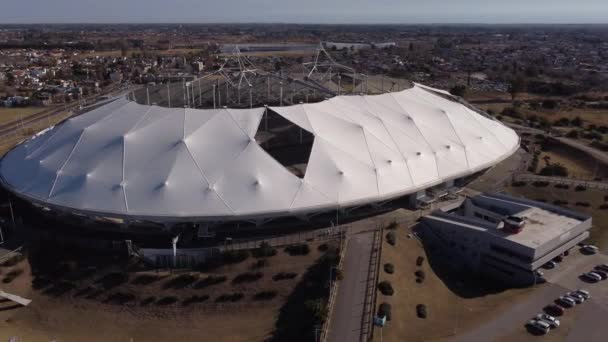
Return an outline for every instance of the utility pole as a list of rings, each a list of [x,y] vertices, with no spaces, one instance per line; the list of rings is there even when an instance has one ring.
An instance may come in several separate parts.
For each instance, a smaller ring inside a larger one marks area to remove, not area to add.
[[[171,107],[171,103],[170,88],[170,79],[167,84],[167,93],[168,105],[169,109]]]
[[[213,108],[216,109],[216,86],[214,83],[212,86],[213,103]]]

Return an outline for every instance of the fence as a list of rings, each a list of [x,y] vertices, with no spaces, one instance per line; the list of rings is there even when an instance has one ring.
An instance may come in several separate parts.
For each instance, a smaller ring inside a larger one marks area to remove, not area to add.
[[[576,186],[580,185],[584,186],[588,188],[593,188],[601,190],[608,190],[608,182],[592,181],[579,179],[559,177],[544,176],[536,175],[522,173],[514,175],[514,179],[518,181],[543,182],[547,182],[553,184],[560,184]]]

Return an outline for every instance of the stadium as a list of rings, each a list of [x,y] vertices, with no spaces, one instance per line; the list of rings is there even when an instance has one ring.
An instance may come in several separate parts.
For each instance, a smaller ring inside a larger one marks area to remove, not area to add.
[[[173,107],[170,84],[166,86],[167,96],[151,103],[149,88],[107,102],[39,133],[15,147],[0,161],[0,180],[4,188],[41,211],[58,215],[117,222],[124,226],[148,224],[164,227],[187,224],[205,226],[246,222],[259,226],[279,218],[296,218],[304,220],[319,214],[375,206],[400,198],[418,199],[429,189],[448,188],[462,180],[486,170],[514,153],[519,146],[519,138],[514,131],[447,92],[413,83],[404,89],[370,95],[367,76],[363,82],[351,73],[352,89],[347,96],[341,81],[348,78],[348,73],[330,72],[328,77],[335,88],[328,87],[328,81],[314,81],[310,74],[298,79],[290,76],[271,84],[269,75],[256,72],[249,74],[241,69],[220,83],[217,77],[204,80],[205,90],[200,79],[181,85],[184,92],[173,91]],[[290,97],[282,94],[291,84],[294,90]],[[152,96],[161,94],[165,86],[158,86]],[[241,95],[240,83],[244,78],[247,85]],[[254,91],[265,93],[268,97],[254,96]],[[217,94],[225,86],[224,98]],[[357,86],[366,90],[364,94],[355,90]]]

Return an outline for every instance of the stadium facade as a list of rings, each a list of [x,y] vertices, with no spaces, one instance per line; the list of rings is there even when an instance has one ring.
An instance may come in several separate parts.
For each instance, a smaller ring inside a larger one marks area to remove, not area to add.
[[[0,162],[0,181],[5,188],[25,200],[52,211],[88,216],[168,224],[187,222],[263,221],[280,217],[299,217],[382,202],[412,194],[471,175],[491,167],[514,153],[519,148],[519,138],[514,131],[444,91],[416,84],[407,90],[377,95],[359,95],[337,96],[318,103],[241,109],[209,109],[171,108],[141,104],[121,98],[44,130],[11,150]],[[271,140],[289,129],[274,123],[282,119],[296,135],[278,145],[309,145],[308,149],[284,150],[279,158],[269,148]],[[298,162],[286,162],[295,154],[301,154]]]

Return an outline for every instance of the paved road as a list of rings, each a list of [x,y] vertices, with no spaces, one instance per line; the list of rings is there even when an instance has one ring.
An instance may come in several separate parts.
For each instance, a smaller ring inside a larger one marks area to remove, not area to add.
[[[366,289],[368,285],[368,278],[370,271],[370,260],[373,242],[373,232],[367,232],[354,235],[349,239],[348,246],[345,254],[343,267],[344,277],[340,284],[331,317],[328,336],[328,342],[354,342],[361,341],[362,325],[363,320],[366,295]]]
[[[533,293],[520,302],[497,314],[494,318],[487,322],[455,337],[450,341],[491,341],[504,336],[520,336],[517,331],[521,332],[526,321],[541,311],[543,307],[552,302],[556,298],[569,291],[580,288],[588,289],[591,293],[592,298],[573,309],[568,309],[565,315],[561,318],[563,323],[567,323],[571,328],[561,327],[550,335],[560,334],[560,340],[577,342],[582,341],[606,341],[608,334],[608,326],[603,322],[608,313],[608,281],[591,284],[581,280],[578,276],[583,272],[591,269],[598,263],[608,263],[608,256],[600,254],[589,256],[582,255],[575,248],[570,255],[553,270],[544,270],[548,283],[538,287]],[[527,334],[522,336],[533,337]]]

